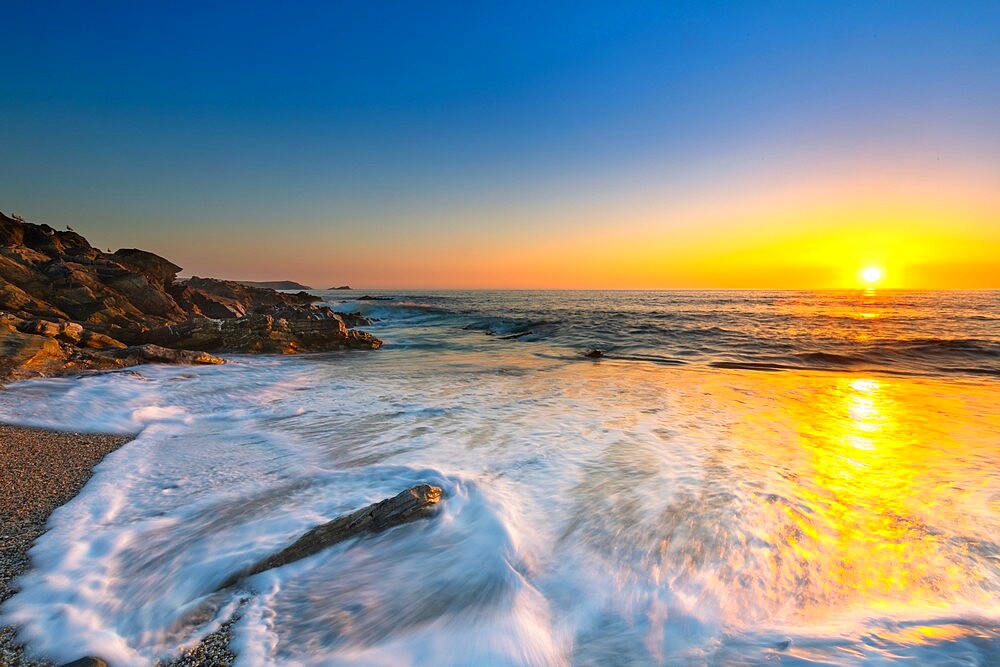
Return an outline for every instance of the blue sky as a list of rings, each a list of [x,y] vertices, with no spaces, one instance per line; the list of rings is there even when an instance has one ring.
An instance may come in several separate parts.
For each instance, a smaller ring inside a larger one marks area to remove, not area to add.
[[[0,209],[59,226],[70,224],[100,245],[145,247],[202,274],[359,283],[462,286],[477,284],[472,266],[446,271],[451,254],[492,252],[494,285],[496,268],[505,264],[530,272],[541,261],[530,249],[554,245],[560,237],[619,226],[643,242],[642,230],[683,235],[695,222],[689,211],[704,211],[718,199],[747,200],[757,188],[812,188],[853,173],[896,173],[889,181],[913,182],[912,165],[946,163],[959,183],[1000,183],[1000,2],[734,3],[444,3],[67,3],[17,2],[6,5],[0,105]],[[721,230],[767,223],[732,216],[712,222]],[[436,258],[432,267],[405,259],[408,252]],[[545,283],[556,268],[538,271],[536,283]],[[985,222],[969,221],[974,235]]]

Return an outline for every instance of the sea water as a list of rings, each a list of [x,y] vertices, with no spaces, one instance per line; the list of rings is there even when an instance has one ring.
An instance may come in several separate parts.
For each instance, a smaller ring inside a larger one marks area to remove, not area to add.
[[[146,366],[122,372],[16,383],[0,394],[0,418],[21,424],[138,435],[103,461],[80,495],[54,513],[14,597],[0,609],[0,622],[18,624],[31,652],[63,661],[94,653],[117,665],[143,665],[174,656],[238,612],[232,639],[239,665],[1000,665],[1000,292],[378,292],[386,301],[353,301],[351,293],[324,292],[329,304],[378,318],[368,330],[387,341],[380,351],[294,356],[233,356],[225,367]],[[280,549],[314,526],[422,482],[442,486],[446,498],[432,518],[345,542],[299,562],[256,575],[232,593],[209,595],[228,576]],[[592,347],[605,352],[598,360],[583,356]]]

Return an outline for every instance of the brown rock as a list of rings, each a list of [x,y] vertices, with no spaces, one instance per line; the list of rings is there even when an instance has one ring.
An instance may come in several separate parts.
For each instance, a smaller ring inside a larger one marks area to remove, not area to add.
[[[84,334],[84,330],[82,326],[73,322],[53,322],[45,320],[26,320],[17,325],[18,330],[24,333],[34,334],[51,338],[56,338],[64,342],[72,344],[76,344],[80,342]]]
[[[382,342],[370,334],[347,328],[343,321],[336,318],[295,320],[266,315],[253,314],[237,319],[219,319],[193,318],[183,323],[149,331],[144,334],[143,341],[183,349],[210,351],[224,351],[247,353],[278,353],[285,354],[352,349],[377,349]]]
[[[16,380],[41,375],[49,375],[60,371],[67,365],[72,354],[67,346],[50,337],[22,333],[11,327],[0,330],[0,374],[7,380]]]
[[[187,290],[187,298],[198,304],[194,297],[201,301],[225,305],[233,313],[228,315],[220,314],[215,317],[240,317],[256,309],[286,306],[303,306],[320,300],[320,298],[302,291],[294,294],[288,294],[269,289],[250,286],[233,281],[228,281],[209,278],[202,278],[195,276],[183,282],[183,289]],[[201,312],[206,316],[212,316],[205,312]]]
[[[164,289],[170,288],[176,275],[183,269],[163,258],[149,252],[137,249],[119,249],[114,253],[114,257],[118,258],[124,263],[134,268],[148,279],[150,283]]]
[[[211,355],[204,352],[172,349],[152,344],[144,344],[122,348],[111,353],[116,359],[133,360],[137,363],[141,362],[179,364],[204,364],[215,365],[224,364],[225,360]]]
[[[22,332],[8,324],[0,322],[0,382],[13,381],[34,377],[55,375],[86,370],[107,370],[130,365],[119,360],[76,348],[55,338]]]
[[[375,533],[422,518],[428,517],[442,498],[442,489],[428,484],[419,484],[392,497],[358,510],[312,529],[283,550],[232,576],[215,590],[220,590],[235,585],[240,581],[255,574],[300,560],[345,540],[367,533]]]
[[[45,225],[37,225],[16,220],[0,214],[0,309],[17,314],[25,319],[74,320],[85,328],[116,338],[128,339],[144,329],[184,318],[188,315],[165,290],[165,284],[172,281],[179,268],[166,260],[142,251],[123,251],[119,254],[109,254],[92,247],[83,237],[73,232],[59,232]]]
[[[108,336],[87,330],[84,330],[78,345],[81,347],[95,349],[120,348],[126,347],[125,344]]]

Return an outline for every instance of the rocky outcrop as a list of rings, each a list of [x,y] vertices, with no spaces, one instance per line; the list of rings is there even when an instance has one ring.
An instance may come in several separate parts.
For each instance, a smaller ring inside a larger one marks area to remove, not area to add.
[[[318,319],[288,319],[268,314],[250,314],[236,319],[219,319],[193,318],[181,323],[145,332],[142,339],[148,342],[188,350],[220,351],[244,353],[280,353],[285,354],[349,349],[375,349],[381,346],[381,341],[368,333],[347,328],[341,319],[334,317]]]
[[[153,253],[133,248],[106,253],[90,245],[81,235],[0,215],[0,353],[0,380],[93,369],[106,369],[150,361],[180,363],[222,363],[218,356],[178,354],[178,350],[208,352],[271,352],[286,353],[379,347],[381,341],[370,335],[350,328],[371,323],[364,316],[341,315],[314,303],[320,299],[303,291],[291,294],[231,281],[195,277],[177,280],[181,267]],[[166,351],[149,347],[174,348]]]
[[[128,362],[124,365],[132,365],[145,362],[152,363],[185,364],[207,364],[212,365],[225,364],[224,360],[202,351],[178,349],[173,349],[147,343],[147,344],[125,347],[108,355],[114,358]]]
[[[38,335],[22,333],[8,322],[0,320],[0,378],[4,381],[13,381],[41,375],[48,375],[70,371],[79,366],[86,368],[100,368],[101,364],[91,364],[86,358],[86,353],[54,338]],[[107,360],[103,367],[108,368],[117,367],[112,361]]]
[[[44,320],[23,320],[12,315],[0,315],[0,380],[9,381],[92,370],[113,370],[145,363],[201,364],[222,364],[225,360],[203,352],[169,349],[153,345],[127,346],[115,339],[84,329],[81,325],[71,322],[52,322]]]
[[[175,297],[182,303],[193,304],[188,310],[190,315],[218,318],[241,317],[252,312],[271,308],[307,306],[322,299],[302,291],[295,294],[280,293],[274,290],[251,287],[237,282],[206,278],[200,278],[196,276],[180,282],[173,290]]]

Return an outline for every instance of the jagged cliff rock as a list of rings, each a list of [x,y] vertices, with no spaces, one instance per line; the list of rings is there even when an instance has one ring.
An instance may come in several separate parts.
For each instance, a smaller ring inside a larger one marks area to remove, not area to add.
[[[254,287],[237,282],[206,278],[200,278],[196,276],[177,283],[173,288],[173,293],[179,302],[189,304],[188,315],[216,318],[226,318],[241,317],[252,312],[281,307],[304,307],[321,299],[303,291],[293,294],[280,293],[274,290]]]
[[[181,363],[222,363],[217,357],[153,351],[150,344],[203,352],[275,352],[286,353],[380,347],[381,340],[348,327],[371,323],[361,316],[341,315],[313,304],[320,299],[305,292],[291,294],[209,278],[176,279],[182,268],[153,253],[137,249],[122,249],[110,254],[93,247],[82,235],[12,218],[0,213],[0,350],[0,379],[12,379],[80,370],[113,368],[149,361],[169,361]]]

